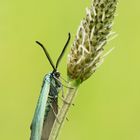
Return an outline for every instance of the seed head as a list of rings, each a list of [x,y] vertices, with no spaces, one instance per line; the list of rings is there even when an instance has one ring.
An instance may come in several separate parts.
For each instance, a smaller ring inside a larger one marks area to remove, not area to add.
[[[86,9],[86,16],[87,17],[82,20],[78,30],[73,44],[71,48],[71,50],[68,56],[67,71],[69,78],[73,80],[80,80],[80,82],[82,82],[91,76],[96,70],[103,61],[103,55],[104,47],[111,33],[113,19],[114,19],[115,12],[116,10],[117,0],[94,0],[92,3],[91,7]]]

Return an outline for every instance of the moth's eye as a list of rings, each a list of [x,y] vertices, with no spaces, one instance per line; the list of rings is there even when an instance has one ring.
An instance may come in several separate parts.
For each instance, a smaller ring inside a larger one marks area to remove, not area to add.
[[[60,77],[60,73],[58,72],[56,72],[55,75],[58,79]]]

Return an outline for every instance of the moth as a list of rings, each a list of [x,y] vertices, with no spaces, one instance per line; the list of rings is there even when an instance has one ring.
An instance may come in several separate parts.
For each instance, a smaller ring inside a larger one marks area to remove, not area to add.
[[[56,64],[55,66],[48,52],[44,46],[40,42],[36,41],[36,42],[43,50],[49,62],[53,69],[53,71],[48,74],[45,75],[38,100],[34,115],[31,125],[30,130],[31,128],[31,135],[30,140],[46,140],[48,139],[54,122],[57,114],[58,112],[58,96],[59,92],[62,87],[62,85],[60,81],[60,73],[57,69],[60,62],[69,43],[71,36],[69,32],[68,37],[68,39],[60,55],[57,60]]]

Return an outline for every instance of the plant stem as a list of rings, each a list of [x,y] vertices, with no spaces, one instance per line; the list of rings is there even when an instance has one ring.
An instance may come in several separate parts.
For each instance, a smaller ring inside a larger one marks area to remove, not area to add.
[[[68,88],[66,98],[65,96],[65,101],[64,101],[62,106],[57,116],[57,118],[54,123],[53,127],[51,131],[51,133],[49,137],[49,140],[56,140],[59,134],[61,128],[63,124],[69,109],[71,105],[76,94],[78,88],[80,84],[81,83],[77,84],[73,83],[70,85],[75,88]]]

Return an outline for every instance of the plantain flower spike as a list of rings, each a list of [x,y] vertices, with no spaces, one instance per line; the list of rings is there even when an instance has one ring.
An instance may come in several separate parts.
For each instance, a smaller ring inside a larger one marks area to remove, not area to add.
[[[77,81],[77,79],[81,83],[90,77],[102,63],[104,59],[103,55],[104,47],[112,33],[111,31],[116,9],[117,4],[117,0],[93,0],[92,3],[91,7],[86,9],[86,16],[87,17],[82,20],[78,30],[73,44],[71,48],[71,50],[68,56],[67,68],[67,72],[69,79]]]

